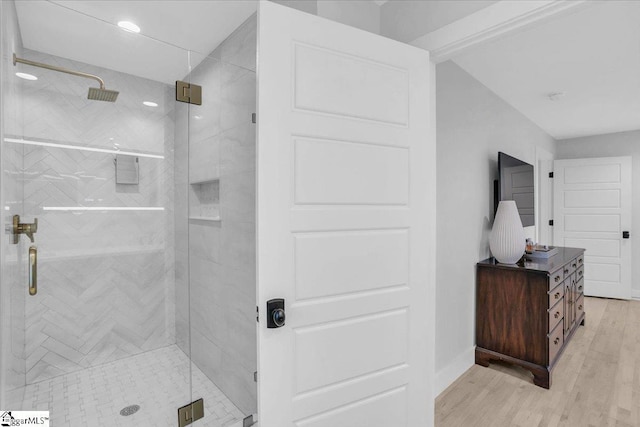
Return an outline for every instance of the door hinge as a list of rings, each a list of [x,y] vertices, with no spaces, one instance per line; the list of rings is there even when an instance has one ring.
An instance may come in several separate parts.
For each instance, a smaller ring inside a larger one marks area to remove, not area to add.
[[[202,105],[202,87],[198,85],[193,84],[182,81],[176,81],[176,100],[182,102],[188,103],[196,105]]]
[[[258,378],[257,371],[254,371],[253,375],[254,381],[255,382],[257,383],[258,382]]]
[[[259,322],[259,308],[260,307],[256,306],[256,321]]]
[[[549,226],[553,226],[554,225],[554,221],[553,220],[549,220],[548,224]]]
[[[243,421],[242,426],[245,427],[249,427],[253,426],[256,422],[254,419],[254,415],[253,414],[244,418]]]
[[[178,427],[183,427],[188,425],[204,417],[204,403],[202,398],[193,402],[178,409]]]
[[[554,178],[554,172],[549,172],[548,176],[550,177],[548,178]]]
[[[257,115],[256,113],[252,113],[251,119],[253,124],[256,124],[257,122]]]

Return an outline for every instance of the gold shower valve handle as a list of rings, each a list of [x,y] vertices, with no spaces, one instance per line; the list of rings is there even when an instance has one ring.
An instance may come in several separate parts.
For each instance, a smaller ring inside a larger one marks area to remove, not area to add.
[[[38,227],[38,219],[34,218],[34,223],[20,223],[20,215],[13,215],[13,237],[14,235],[13,243],[16,244],[18,243],[20,234],[24,234],[27,235],[32,243],[34,242],[34,235],[37,231]]]
[[[28,285],[29,291],[29,295],[33,296],[37,294],[37,247],[33,245],[29,247],[29,280]]]

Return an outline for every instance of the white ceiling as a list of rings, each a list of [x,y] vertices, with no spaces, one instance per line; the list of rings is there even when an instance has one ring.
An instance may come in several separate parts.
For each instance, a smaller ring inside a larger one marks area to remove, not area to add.
[[[494,41],[454,58],[456,63],[556,139],[560,139],[640,129],[640,1],[608,1],[595,3],[572,14],[560,17],[510,36]],[[556,101],[549,101],[548,94],[563,91],[565,96]]]
[[[556,139],[640,129],[640,1],[610,1],[599,2],[578,11],[487,44],[455,58],[455,62]],[[23,43],[27,48],[171,84],[184,76],[204,58],[201,54],[188,54],[188,49],[207,55],[256,10],[257,0],[218,0],[214,1],[170,0],[159,1],[87,0],[19,0],[16,4]],[[138,23],[143,35],[124,32],[115,25],[119,20],[128,20]],[[562,91],[566,95],[556,102],[549,101],[548,94]]]
[[[30,49],[170,84],[183,77],[203,59],[203,54],[208,54],[256,10],[258,0],[235,0],[197,1],[185,0],[143,1],[101,0],[67,1],[21,0],[16,2],[19,23],[24,47]],[[132,21],[141,27],[141,34],[127,33],[115,25],[120,20]],[[187,49],[201,54],[188,54]]]

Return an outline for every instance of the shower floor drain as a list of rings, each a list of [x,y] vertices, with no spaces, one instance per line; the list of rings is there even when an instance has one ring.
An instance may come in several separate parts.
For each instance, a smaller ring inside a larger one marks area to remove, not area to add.
[[[136,413],[140,408],[140,406],[138,405],[131,405],[124,408],[120,411],[120,415],[125,416],[129,416]]]

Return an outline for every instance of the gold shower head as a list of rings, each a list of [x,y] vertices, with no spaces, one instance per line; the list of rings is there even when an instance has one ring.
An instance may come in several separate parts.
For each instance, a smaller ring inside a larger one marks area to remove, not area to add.
[[[110,102],[115,102],[120,92],[101,88],[90,87],[88,94],[88,99],[93,100],[103,101]]]

